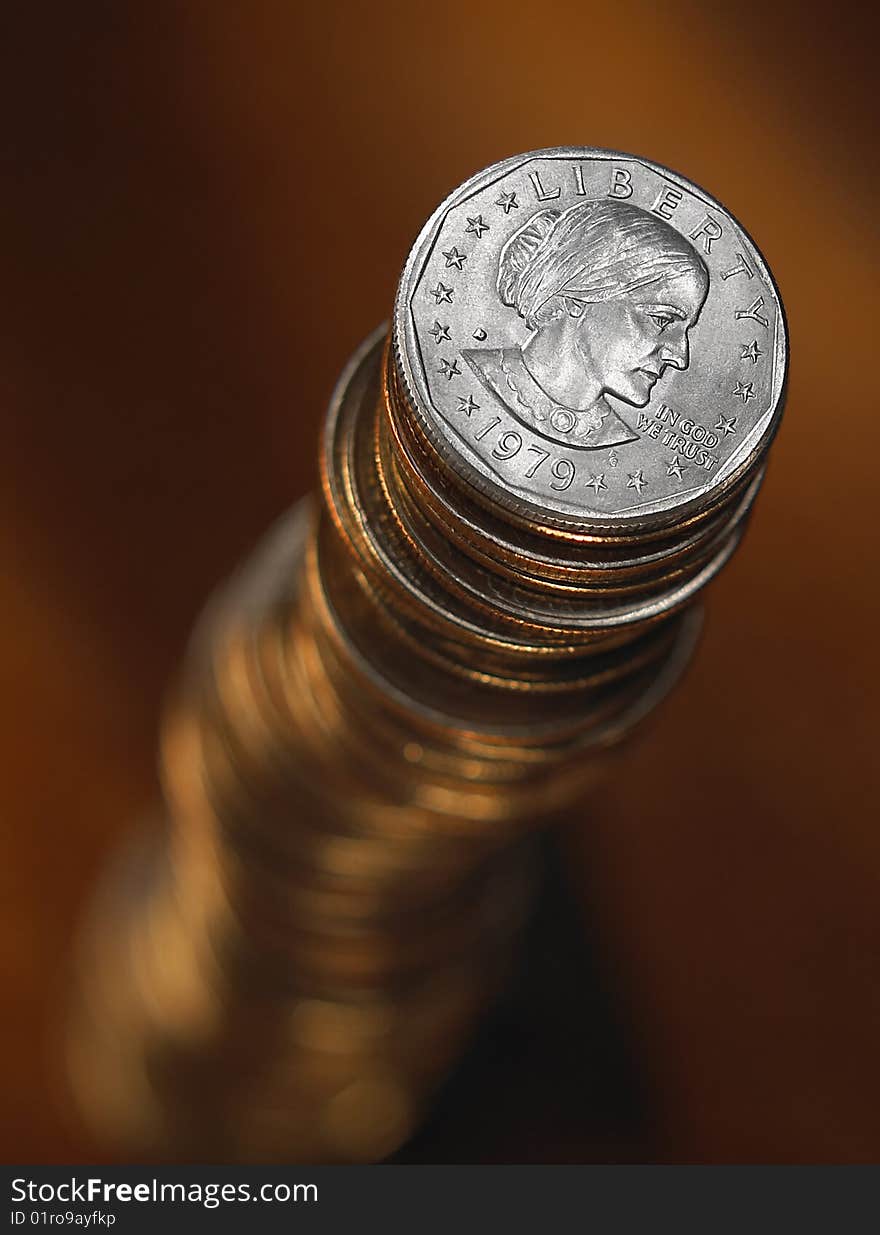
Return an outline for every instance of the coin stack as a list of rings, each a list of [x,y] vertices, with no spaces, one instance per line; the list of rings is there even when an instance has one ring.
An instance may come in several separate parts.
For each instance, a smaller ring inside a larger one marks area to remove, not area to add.
[[[384,1157],[406,1138],[500,985],[529,901],[533,831],[583,799],[617,746],[666,694],[691,657],[701,619],[694,600],[739,544],[783,407],[787,341],[779,296],[756,247],[723,207],[687,181],[642,158],[571,147],[521,156],[493,166],[460,186],[427,222],[404,267],[391,326],[370,337],[346,367],[329,408],[322,451],[320,501],[296,508],[206,610],[163,731],[162,766],[170,829],[109,877],[83,938],[80,997],[68,1056],[81,1107],[106,1135],[143,1153],[248,1160],[355,1161]]]

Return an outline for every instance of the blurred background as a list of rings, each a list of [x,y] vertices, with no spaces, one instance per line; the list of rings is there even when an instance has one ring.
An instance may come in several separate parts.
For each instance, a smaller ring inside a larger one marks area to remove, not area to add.
[[[446,1],[443,5],[153,2],[148,4],[18,5],[3,13],[0,380],[2,851],[0,858],[0,1016],[4,1161],[96,1161],[96,1153],[55,1096],[54,1060],[70,938],[100,870],[155,795],[155,742],[160,704],[202,601],[278,513],[315,484],[316,433],[336,374],[354,346],[387,315],[406,249],[436,203],[475,169],[517,151],[566,143],[616,147],[666,163],[714,193],[746,224],[769,261],[788,308],[793,360],[787,413],[745,547],[709,593],[707,633],[687,680],[548,859],[562,894],[539,913],[518,993],[494,1016],[403,1161],[880,1161],[880,834],[877,829],[876,616],[878,425],[876,357],[876,18],[839,5]]]

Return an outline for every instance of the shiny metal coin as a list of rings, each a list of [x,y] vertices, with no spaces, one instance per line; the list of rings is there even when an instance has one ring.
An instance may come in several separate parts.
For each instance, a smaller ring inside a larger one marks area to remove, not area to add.
[[[784,394],[787,356],[785,319],[772,275],[748,234],[722,205],[688,180],[647,159],[591,148],[564,147],[525,154],[491,166],[464,183],[433,213],[410,252],[399,286],[393,322],[393,361],[412,412],[447,466],[495,503],[540,520],[607,527],[619,524],[666,525],[699,504],[715,501],[767,445],[778,424]]]

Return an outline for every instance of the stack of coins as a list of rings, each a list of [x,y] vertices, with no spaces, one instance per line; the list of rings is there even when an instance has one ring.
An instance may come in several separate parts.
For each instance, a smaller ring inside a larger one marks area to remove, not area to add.
[[[70,1047],[71,1071],[83,1108],[107,1134],[145,1151],[259,1160],[355,1161],[383,1157],[406,1138],[500,984],[529,899],[532,832],[585,796],[613,749],[672,687],[692,653],[701,619],[693,601],[739,544],[783,407],[786,331],[778,294],[759,252],[725,209],[692,184],[643,159],[583,148],[522,155],[487,169],[457,189],[424,226],[403,271],[391,326],[367,340],[343,373],[326,419],[320,502],[298,507],[207,609],[164,729],[162,763],[171,834],[110,879],[83,941],[81,1000]]]

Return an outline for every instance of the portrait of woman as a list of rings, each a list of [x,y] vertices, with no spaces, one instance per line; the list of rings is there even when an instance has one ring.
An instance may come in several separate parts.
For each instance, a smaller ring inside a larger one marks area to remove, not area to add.
[[[499,256],[497,288],[502,304],[515,310],[532,333],[523,346],[464,350],[462,355],[481,382],[497,396],[520,421],[555,441],[584,449],[615,446],[638,437],[608,402],[608,394],[638,408],[648,404],[653,388],[668,367],[683,370],[689,365],[689,331],[697,321],[710,285],[707,268],[693,246],[668,223],[648,211],[620,200],[583,201],[565,210],[543,209],[531,215],[504,245]]]

